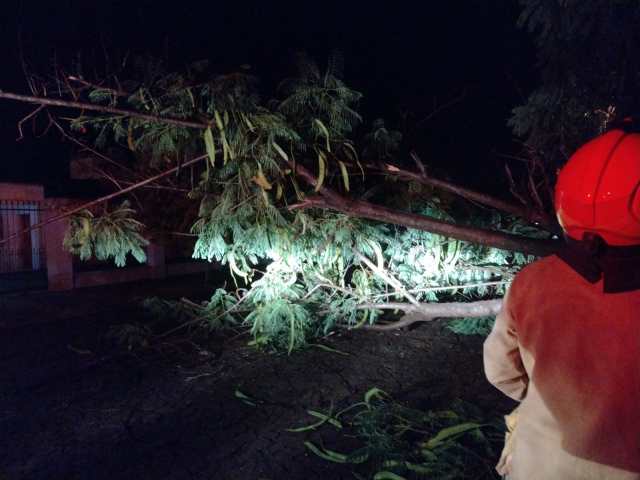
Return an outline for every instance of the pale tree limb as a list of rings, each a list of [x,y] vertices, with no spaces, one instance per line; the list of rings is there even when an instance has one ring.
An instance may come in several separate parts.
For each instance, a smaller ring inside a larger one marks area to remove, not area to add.
[[[367,202],[346,199],[342,197],[341,203],[320,196],[308,197],[300,203],[291,206],[290,209],[318,208],[334,210],[356,218],[364,218],[390,224],[408,227],[465,241],[489,246],[501,249],[542,256],[553,254],[561,247],[562,241],[541,240],[475,227],[462,226],[420,215],[396,210]]]
[[[371,303],[358,305],[358,309],[400,310],[405,312],[405,316],[398,321],[387,324],[369,325],[361,328],[370,330],[383,331],[387,331],[394,330],[408,326],[414,323],[431,321],[440,318],[477,318],[497,315],[502,307],[502,299],[495,299],[472,302],[430,303],[422,303],[417,306],[405,303]]]

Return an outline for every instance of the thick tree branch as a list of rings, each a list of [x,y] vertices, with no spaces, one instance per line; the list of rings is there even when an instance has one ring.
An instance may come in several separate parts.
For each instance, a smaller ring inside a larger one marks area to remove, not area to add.
[[[380,304],[372,303],[359,305],[357,309],[365,309],[398,310],[404,311],[406,315],[399,321],[387,324],[371,325],[362,327],[369,330],[384,331],[395,330],[419,322],[431,321],[437,318],[476,318],[481,317],[494,316],[498,314],[502,305],[502,299],[471,302],[431,303],[424,303],[417,306],[412,304],[402,303],[384,303]]]
[[[320,195],[309,197],[297,204],[290,206],[289,209],[310,208],[321,208],[339,211],[353,217],[365,218],[378,221],[417,229],[461,240],[490,246],[506,250],[544,256],[555,253],[562,243],[558,241],[541,240],[475,227],[462,226],[416,214],[397,210],[363,201],[349,199],[324,186],[319,191]],[[315,186],[317,181],[315,176],[299,163],[294,164],[290,162],[296,173],[310,185]]]
[[[291,209],[302,208],[317,208],[332,209],[353,217],[363,218],[417,229],[461,240],[507,250],[542,256],[554,253],[561,245],[560,241],[539,240],[481,228],[457,225],[425,216],[396,210],[367,202],[351,200],[339,196],[341,201],[335,201],[334,197],[314,196],[290,207]]]
[[[421,161],[414,151],[411,155],[421,171],[418,173],[409,171],[388,163],[384,164],[383,171],[388,174],[435,188],[439,190],[448,192],[470,201],[507,213],[509,213],[533,223],[538,223],[556,234],[558,230],[557,224],[550,219],[543,213],[533,211],[525,208],[494,197],[490,195],[459,186],[446,181],[434,178],[427,174]]]

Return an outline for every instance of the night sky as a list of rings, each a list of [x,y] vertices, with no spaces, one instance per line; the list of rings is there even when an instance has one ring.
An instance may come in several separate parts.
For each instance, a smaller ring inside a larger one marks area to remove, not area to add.
[[[0,89],[28,94],[18,55],[18,32],[22,32],[25,57],[36,71],[46,73],[54,54],[62,64],[81,51],[87,59],[102,49],[168,55],[174,69],[194,60],[207,58],[223,72],[248,63],[267,88],[293,71],[293,52],[304,50],[322,63],[335,48],[344,54],[347,84],[364,93],[362,108],[366,123],[383,116],[389,126],[399,125],[400,111],[410,112],[418,120],[433,111],[434,96],[442,104],[466,91],[464,100],[414,130],[407,146],[415,147],[429,166],[455,180],[487,191],[498,189],[504,176],[499,155],[514,148],[506,124],[511,108],[519,104],[535,84],[535,54],[530,37],[515,26],[519,9],[516,1],[465,0],[433,2],[343,2],[191,1],[162,2],[147,0],[93,2],[89,0],[25,1],[8,0],[3,6],[0,34],[3,47]],[[69,150],[55,135],[35,140],[31,132],[18,144],[16,123],[31,107],[0,100],[0,141],[2,145],[0,179],[44,182],[53,187],[64,181]]]

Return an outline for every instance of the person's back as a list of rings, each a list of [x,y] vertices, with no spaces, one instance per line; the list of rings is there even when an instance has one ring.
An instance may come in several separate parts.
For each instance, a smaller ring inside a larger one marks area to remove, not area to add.
[[[516,479],[640,479],[640,458],[640,294],[640,290],[611,294],[604,294],[602,282],[589,283],[555,255],[534,263],[518,274],[505,301],[505,305],[495,328],[485,344],[485,369],[489,380],[515,399],[524,398],[519,408],[518,423],[513,441],[516,446],[511,461],[511,475]],[[505,343],[515,338],[522,365],[518,374],[504,363]]]
[[[621,125],[587,143],[576,152],[561,170],[555,190],[555,210],[567,241],[557,254],[529,265],[518,274],[505,297],[503,307],[485,344],[484,353],[485,369],[488,380],[506,394],[522,402],[515,415],[508,417],[509,426],[515,424],[505,447],[498,470],[512,480],[615,480],[640,480],[640,305],[640,128],[630,118]]]

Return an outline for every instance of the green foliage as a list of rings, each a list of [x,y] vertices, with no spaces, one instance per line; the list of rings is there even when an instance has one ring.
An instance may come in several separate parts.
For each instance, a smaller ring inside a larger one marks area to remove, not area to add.
[[[88,210],[84,210],[70,217],[70,226],[64,238],[64,247],[73,254],[79,255],[83,261],[95,256],[98,260],[106,260],[112,258],[117,266],[121,267],[125,265],[127,255],[131,254],[139,262],[143,264],[146,260],[146,254],[143,248],[149,242],[141,235],[144,225],[132,217],[135,211],[129,207],[129,203],[125,200],[119,207],[110,212],[106,212],[100,216],[96,217]]]
[[[223,329],[237,326],[241,321],[233,314],[238,305],[237,298],[219,287],[214,293],[209,301],[205,301],[200,304],[196,304],[192,302],[167,300],[157,297],[146,298],[142,303],[142,307],[159,323],[171,324],[177,326],[193,323],[193,317],[199,319],[198,326],[213,330]]]
[[[447,325],[450,330],[457,334],[464,335],[478,335],[487,336],[491,331],[496,317],[480,317],[478,318],[465,318],[450,320]]]
[[[209,301],[204,303],[204,312],[206,312],[205,320],[209,329],[218,329],[237,325],[239,322],[237,318],[232,315],[232,310],[236,308],[238,304],[238,299],[221,288],[218,288]]]
[[[341,55],[336,52],[330,58],[326,70],[323,74],[316,63],[304,54],[297,55],[298,76],[284,81],[280,84],[280,91],[286,97],[278,106],[278,110],[282,112],[296,124],[303,127],[305,134],[317,137],[327,137],[341,139],[352,131],[354,127],[361,123],[362,117],[354,108],[358,101],[362,98],[362,94],[353,90],[347,86],[342,79],[344,61]],[[321,122],[309,121],[314,119]]]
[[[193,183],[186,200],[199,205],[191,230],[197,237],[192,257],[227,265],[236,289],[217,290],[210,301],[200,305],[164,305],[169,310],[176,308],[206,328],[246,327],[252,332],[254,345],[290,351],[337,328],[355,328],[378,321],[384,310],[376,306],[405,300],[408,294],[420,302],[461,301],[499,296],[518,268],[530,259],[518,255],[403,227],[383,225],[324,210],[290,209],[326,186],[357,196],[372,185],[379,186],[380,177],[369,179],[360,161],[361,154],[368,162],[393,161],[400,151],[402,134],[386,127],[384,120],[376,120],[361,139],[356,132],[363,122],[357,108],[362,95],[348,87],[342,78],[342,58],[334,53],[324,71],[306,55],[298,57],[298,76],[281,82],[277,98],[265,103],[259,94],[255,78],[242,73],[212,74],[206,62],[196,62],[179,73],[166,71],[161,62],[145,59],[133,63],[135,81],[119,81],[131,89],[126,96],[101,87],[90,92],[88,100],[157,115],[200,122],[208,126],[200,130],[150,120],[112,115],[76,118],[72,126],[88,128],[95,136],[98,146],[120,144],[144,168],[150,169],[185,158],[205,155],[207,160],[193,167]],[[520,228],[511,218],[471,210],[467,203],[436,195],[432,190],[411,184],[408,190],[391,182],[384,199],[401,199],[399,208],[434,218],[508,231]],[[96,219],[75,219],[68,244],[85,258],[96,250],[100,235],[83,237],[85,223],[92,233]],[[120,252],[136,238],[120,221],[122,245],[114,246],[109,236],[109,253]],[[317,173],[317,185],[303,185],[296,169],[297,164]]]
[[[229,217],[222,216],[220,221],[207,223],[208,236],[200,235],[195,254],[205,253],[214,259],[231,264],[231,272],[250,287],[243,305],[253,311],[245,320],[252,329],[257,344],[291,349],[302,345],[311,338],[325,334],[335,328],[375,323],[381,313],[374,303],[405,300],[400,293],[389,286],[356,257],[356,252],[372,259],[372,263],[383,265],[384,270],[400,280],[403,286],[420,301],[461,300],[488,298],[502,294],[507,284],[521,265],[532,259],[521,255],[449,239],[423,231],[382,225],[325,212],[320,216],[298,213],[297,222],[287,229],[247,223],[245,228],[233,224]],[[489,323],[466,319],[453,324],[458,333],[482,333]],[[519,226],[497,216],[493,227],[517,230]],[[442,218],[447,214],[434,204],[420,210],[432,216]],[[257,267],[266,262],[268,267],[261,273]],[[372,307],[362,309],[357,307],[372,302]]]
[[[363,156],[374,160],[383,161],[391,160],[395,158],[400,147],[402,139],[401,132],[393,130],[388,130],[383,119],[376,119],[373,123],[371,132],[364,136],[364,141]]]
[[[286,348],[290,354],[296,348],[305,345],[312,318],[307,309],[302,305],[282,299],[278,299],[258,306],[246,317],[246,322],[252,325],[251,331],[254,336],[256,345],[268,344],[276,348]]]
[[[404,406],[375,387],[366,393],[363,400],[338,412],[329,411],[325,414],[313,411],[308,412],[320,420],[306,426],[288,430],[298,433],[337,428],[344,437],[354,437],[361,446],[350,452],[344,453],[318,445],[315,441],[306,440],[305,446],[313,453],[326,461],[353,465],[356,478],[385,479],[430,478],[447,479],[491,479],[496,478],[493,468],[503,440],[502,429],[498,422],[486,423],[480,421],[472,406],[456,402],[449,410],[424,412]]]
[[[520,0],[523,9],[518,23],[533,35],[538,52],[538,65],[542,82],[530,95],[525,104],[515,108],[509,123],[517,135],[524,137],[529,145],[554,168],[563,162],[580,145],[603,129],[611,119],[612,107],[623,115],[638,111],[638,74],[640,70],[639,56],[640,4],[630,1],[590,0],[586,1],[568,0]]]

